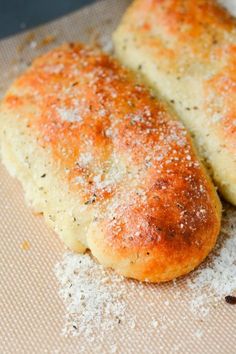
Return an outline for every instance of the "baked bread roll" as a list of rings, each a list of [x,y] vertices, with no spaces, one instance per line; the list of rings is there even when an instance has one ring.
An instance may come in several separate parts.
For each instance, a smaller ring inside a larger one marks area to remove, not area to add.
[[[220,228],[221,206],[214,188],[204,169],[198,160],[189,136],[181,123],[168,113],[162,103],[156,101],[144,87],[136,83],[132,75],[123,68],[113,59],[97,50],[90,49],[79,44],[69,44],[61,47],[35,60],[33,64],[12,86],[1,104],[0,116],[2,159],[11,173],[19,178],[23,185],[27,199],[35,210],[43,213],[47,221],[60,236],[67,246],[76,251],[83,252],[87,249],[106,267],[111,267],[124,276],[156,282],[169,280],[189,272],[205,258],[214,246]]]
[[[211,171],[212,175],[222,194],[227,200],[236,205],[236,21],[230,15],[213,0],[137,0],[131,5],[114,35],[114,40],[116,53],[122,63],[136,71],[140,72],[145,82],[152,87],[157,95],[168,101],[194,136],[199,152],[205,160]]]

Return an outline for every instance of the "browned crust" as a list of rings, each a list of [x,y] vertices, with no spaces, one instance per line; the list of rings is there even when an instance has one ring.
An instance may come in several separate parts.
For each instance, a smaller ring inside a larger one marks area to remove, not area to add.
[[[106,55],[78,44],[70,44],[58,48],[36,60],[30,69],[18,79],[5,98],[1,110],[15,114],[15,118],[18,122],[24,114],[28,115],[26,134],[33,134],[41,147],[51,151],[54,163],[60,166],[60,177],[68,185],[72,193],[78,193],[84,204],[95,210],[96,217],[91,222],[91,230],[88,234],[88,245],[101,263],[111,266],[124,275],[143,280],[159,281],[168,280],[186,273],[198,265],[206,256],[214,246],[220,228],[220,205],[215,191],[202,166],[198,161],[189,136],[181,123],[172,118],[163,105],[157,102],[143,86],[136,84],[130,73],[118,65],[116,61]],[[116,175],[110,176],[114,163],[118,169]],[[27,111],[27,106],[34,107],[33,113]]]

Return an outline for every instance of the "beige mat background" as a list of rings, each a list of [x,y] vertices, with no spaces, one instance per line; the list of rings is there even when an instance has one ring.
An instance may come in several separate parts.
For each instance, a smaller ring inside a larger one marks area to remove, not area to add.
[[[60,261],[65,250],[58,238],[45,224],[42,218],[32,215],[25,205],[22,190],[18,182],[9,176],[4,167],[0,164],[0,310],[0,354],[8,354],[61,353],[66,354],[89,353],[198,353],[231,354],[236,353],[236,308],[227,304],[223,301],[212,307],[208,316],[204,317],[192,315],[189,305],[193,295],[186,286],[186,279],[178,281],[176,287],[172,283],[161,285],[148,285],[141,289],[134,282],[126,281],[127,290],[129,294],[128,301],[129,316],[136,316],[134,329],[128,322],[117,327],[113,333],[103,336],[97,333],[97,340],[93,344],[81,336],[66,338],[60,335],[63,324],[64,307],[58,296],[58,286],[53,270],[55,263]],[[129,1],[107,0],[98,2],[66,17],[33,30],[30,35],[24,34],[0,41],[0,94],[2,94],[16,75],[26,67],[33,57],[64,41],[82,40],[86,42],[99,37],[101,42],[106,42],[119,20]]]

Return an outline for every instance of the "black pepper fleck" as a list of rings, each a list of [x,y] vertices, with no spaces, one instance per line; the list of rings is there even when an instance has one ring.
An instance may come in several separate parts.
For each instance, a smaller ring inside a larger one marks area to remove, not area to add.
[[[84,203],[86,205],[92,204],[95,203],[97,195],[96,197],[96,194],[93,194],[92,198],[91,198]]]
[[[229,295],[225,297],[226,304],[227,303],[232,305],[236,305],[236,296],[233,296]]]

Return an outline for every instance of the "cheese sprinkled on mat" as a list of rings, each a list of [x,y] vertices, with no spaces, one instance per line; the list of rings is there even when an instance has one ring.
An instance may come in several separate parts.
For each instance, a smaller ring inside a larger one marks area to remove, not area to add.
[[[92,341],[96,340],[96,333],[105,333],[113,330],[124,323],[129,323],[130,328],[136,328],[137,320],[128,307],[128,300],[130,292],[135,288],[141,295],[154,289],[157,293],[158,301],[162,301],[163,306],[170,306],[172,301],[163,301],[161,294],[162,290],[159,285],[147,284],[145,286],[138,282],[128,281],[109,270],[104,270],[102,266],[96,263],[88,254],[82,255],[68,252],[63,256],[63,260],[55,266],[55,274],[60,284],[59,293],[67,310],[62,335],[78,335],[83,334],[88,339]],[[189,309],[194,315],[202,317],[206,316],[214,305],[224,300],[225,296],[234,295],[236,290],[236,209],[227,206],[223,217],[222,232],[215,250],[210,256],[206,262],[190,275],[182,279],[167,284],[170,288],[175,304],[179,301],[184,302]],[[154,312],[151,321],[151,327],[159,331],[162,327],[163,319],[158,317]],[[182,285],[186,282],[189,296],[183,298],[180,293],[184,291]],[[149,304],[143,303],[144,310]]]
[[[194,273],[194,277],[186,280],[190,291],[192,291],[194,295],[190,303],[191,309],[194,313],[199,313],[204,316],[208,314],[209,310],[208,305],[214,301],[220,300],[229,295],[232,295],[236,290],[236,208],[226,208],[223,218],[221,233],[218,243],[214,252],[209,258],[208,262],[200,266]]]
[[[75,335],[83,334],[92,341],[95,339],[95,333],[101,333],[113,329],[115,325],[120,324],[124,319],[126,305],[123,298],[126,292],[125,284],[122,277],[115,274],[115,273],[104,270],[102,266],[98,264],[88,255],[83,255],[70,253],[66,253],[63,258],[62,262],[58,264],[55,269],[55,273],[60,283],[60,287],[59,294],[65,304],[66,308],[65,325],[63,331],[64,335],[70,334]]]

